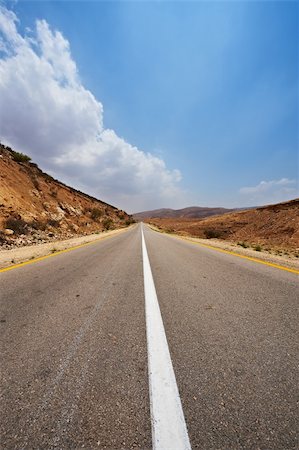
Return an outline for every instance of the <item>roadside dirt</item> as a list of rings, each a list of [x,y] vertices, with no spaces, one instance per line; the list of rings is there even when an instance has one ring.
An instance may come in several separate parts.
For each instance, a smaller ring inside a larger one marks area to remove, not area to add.
[[[156,218],[147,219],[146,222],[151,224],[164,231],[190,237],[219,242],[226,242],[230,245],[234,245],[245,250],[252,251],[256,254],[261,252],[279,256],[287,259],[291,258],[299,258],[299,199],[295,199],[287,202],[261,207],[254,209],[225,214],[220,216],[215,216],[204,219],[166,218],[168,219]]]
[[[196,242],[203,245],[217,248],[238,254],[244,256],[257,259],[273,264],[280,265],[292,269],[299,270],[299,259],[292,254],[283,256],[275,254],[270,253],[265,251],[257,251],[252,249],[239,247],[236,243],[217,239],[206,239],[196,238],[189,236],[180,234],[170,233],[164,231],[153,225],[149,225],[152,229],[161,233],[165,233],[178,239],[184,239],[192,242]]]
[[[118,234],[127,230],[129,228],[120,229],[93,234],[64,240],[59,240],[41,244],[31,245],[18,248],[14,248],[7,250],[0,249],[0,269],[31,260],[32,260],[67,249],[81,245],[86,243],[98,241],[112,235]]]

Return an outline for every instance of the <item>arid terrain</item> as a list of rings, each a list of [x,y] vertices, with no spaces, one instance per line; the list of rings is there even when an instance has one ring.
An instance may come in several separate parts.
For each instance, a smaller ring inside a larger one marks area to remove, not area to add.
[[[138,212],[133,215],[135,219],[139,221],[143,221],[149,218],[196,218],[203,218],[216,215],[220,215],[235,211],[235,209],[230,209],[218,207],[203,207],[193,206],[175,210],[176,209],[165,208],[148,211]]]
[[[0,144],[0,247],[6,248],[46,242],[59,239],[64,239],[76,236],[85,235],[128,226],[133,222],[133,218],[125,212],[99,200],[63,184],[40,170],[37,165],[31,162],[29,157]]]
[[[257,208],[203,219],[173,218],[150,218],[145,221],[166,232],[201,238],[223,240],[235,243],[244,248],[252,248],[258,251],[272,251],[275,253],[288,255],[299,256],[299,199],[295,199],[287,202]]]

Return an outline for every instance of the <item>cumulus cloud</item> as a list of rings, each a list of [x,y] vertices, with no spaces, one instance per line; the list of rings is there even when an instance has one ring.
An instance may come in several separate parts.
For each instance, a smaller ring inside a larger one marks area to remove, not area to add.
[[[0,104],[0,137],[3,142],[19,150],[27,153],[45,169],[69,183],[114,204],[132,210],[151,208],[163,203],[167,204],[181,198],[183,194],[178,186],[181,176],[178,170],[168,170],[163,160],[149,153],[145,153],[118,136],[115,131],[103,128],[103,105],[82,85],[76,64],[71,55],[69,43],[59,31],[52,30],[46,20],[37,20],[34,32],[23,35],[18,31],[18,20],[15,13],[0,6]]]
[[[239,192],[254,202],[263,203],[273,203],[288,200],[298,195],[297,184],[296,180],[286,178],[282,178],[278,180],[262,181],[255,186],[249,187],[242,187]]]

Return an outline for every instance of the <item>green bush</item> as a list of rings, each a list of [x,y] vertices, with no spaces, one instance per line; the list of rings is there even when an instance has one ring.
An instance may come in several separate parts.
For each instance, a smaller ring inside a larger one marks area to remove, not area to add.
[[[171,228],[167,228],[166,227],[165,232],[171,234],[172,232],[173,234],[175,230]]]
[[[262,251],[262,247],[260,245],[256,245],[255,247],[254,245],[254,250],[259,252]]]
[[[46,224],[44,222],[36,220],[33,221],[29,223],[28,222],[28,226],[34,229],[35,230],[40,230],[45,231],[46,229]]]
[[[250,246],[247,244],[243,241],[244,242],[238,242],[238,244],[236,244],[244,248],[248,248]]]
[[[5,220],[5,228],[7,228],[13,230],[15,234],[27,234],[28,231],[27,222],[22,219],[12,217]]]
[[[208,239],[216,238],[220,238],[221,236],[221,232],[213,229],[205,229],[204,232],[205,237]]]
[[[55,181],[55,180],[51,175],[44,173],[43,172],[43,177],[48,181]]]
[[[96,221],[96,220],[102,216],[102,212],[101,210],[97,208],[93,208],[91,211],[91,216],[92,220]]]
[[[103,225],[106,230],[112,229],[111,228],[113,224],[113,222],[111,218],[106,218],[105,220],[104,218]]]
[[[49,219],[47,222],[47,225],[55,228],[58,228],[60,224],[58,220],[53,219]]]
[[[27,162],[31,161],[31,157],[30,157],[27,155],[19,152],[13,151],[12,152],[12,156],[14,160],[14,161],[19,162]]]
[[[134,223],[136,223],[136,222],[132,216],[131,216],[125,221],[125,225],[128,226]]]

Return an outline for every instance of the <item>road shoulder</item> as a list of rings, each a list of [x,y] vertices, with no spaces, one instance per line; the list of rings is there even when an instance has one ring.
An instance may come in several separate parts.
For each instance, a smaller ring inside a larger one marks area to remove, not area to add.
[[[294,258],[289,258],[261,251],[252,250],[252,249],[243,248],[234,243],[217,239],[204,239],[173,233],[168,233],[150,224],[147,224],[152,230],[164,234],[166,234],[174,238],[180,239],[204,246],[214,250],[223,251],[237,256],[255,260],[272,265],[281,266],[282,268],[294,270],[299,272],[299,261]]]
[[[105,238],[117,235],[130,229],[131,227],[118,229],[84,236],[80,236],[68,239],[49,242],[48,243],[38,244],[5,250],[0,250],[0,270],[18,264],[22,263],[53,254],[61,251],[68,250],[87,244],[105,239]]]

